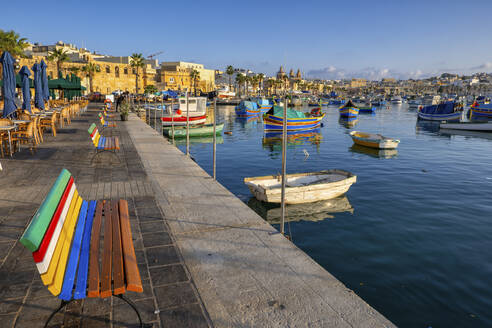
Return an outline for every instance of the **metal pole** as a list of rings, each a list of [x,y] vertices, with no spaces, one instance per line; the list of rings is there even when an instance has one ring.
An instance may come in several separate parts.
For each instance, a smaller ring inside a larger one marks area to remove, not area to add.
[[[282,160],[281,183],[281,222],[280,231],[282,235],[284,234],[285,214],[285,196],[286,176],[285,178],[286,170],[286,155],[287,133],[287,107],[288,109],[287,101],[287,97],[284,97],[284,109],[283,118],[282,141]]]
[[[190,156],[189,155],[189,147],[190,149],[189,140],[189,95],[187,90],[186,92],[186,112],[187,116],[186,129],[186,155]]]
[[[173,146],[175,142],[174,141],[174,110],[173,105],[174,101],[172,98],[171,102],[171,106],[170,111],[171,115],[172,131],[172,140]]]
[[[213,132],[213,179],[216,180],[216,116],[217,112],[216,110],[217,102],[216,98],[214,98],[214,105]]]
[[[161,99],[161,104],[160,115],[159,119],[160,117],[160,130],[162,136],[162,118],[161,120],[163,113],[164,108],[163,101],[163,96]]]

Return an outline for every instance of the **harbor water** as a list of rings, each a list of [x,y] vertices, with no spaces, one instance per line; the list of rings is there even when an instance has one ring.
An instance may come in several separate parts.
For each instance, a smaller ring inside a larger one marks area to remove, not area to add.
[[[288,142],[287,173],[315,171],[334,168],[347,170],[357,175],[357,181],[346,195],[330,202],[287,206],[288,223],[285,230],[292,235],[292,241],[328,271],[399,327],[492,327],[492,201],[492,134],[441,132],[437,124],[417,122],[415,111],[403,104],[379,108],[375,114],[359,115],[357,122],[340,121],[336,106],[323,107],[326,115],[319,133],[305,134],[290,137]],[[217,180],[277,228],[280,211],[278,207],[255,201],[243,181],[244,177],[278,174],[281,170],[281,140],[279,136],[265,137],[261,118],[237,118],[233,106],[218,106],[216,122],[225,122],[224,131],[232,133],[217,137]],[[376,133],[400,139],[401,143],[396,151],[379,151],[353,145],[349,132],[354,130]],[[200,166],[212,175],[212,138],[191,139],[191,154]],[[187,146],[179,140],[178,145],[183,152]]]

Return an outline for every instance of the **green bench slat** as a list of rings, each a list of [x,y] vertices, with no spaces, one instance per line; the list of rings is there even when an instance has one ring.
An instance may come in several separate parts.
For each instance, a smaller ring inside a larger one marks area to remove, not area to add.
[[[41,206],[33,217],[30,224],[22,236],[20,240],[21,243],[32,252],[36,251],[41,243],[45,233],[49,225],[67,184],[71,176],[68,170],[64,169],[62,171],[53,185]]]
[[[96,128],[96,124],[94,123],[93,123],[88,130],[89,134],[92,134],[93,130]]]

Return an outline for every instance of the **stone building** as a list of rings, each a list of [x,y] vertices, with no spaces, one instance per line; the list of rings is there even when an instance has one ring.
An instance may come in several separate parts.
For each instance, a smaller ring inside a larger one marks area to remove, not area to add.
[[[205,69],[203,64],[178,61],[179,62],[162,62],[159,69],[157,69],[156,79],[158,84],[162,89],[183,90],[193,90],[193,82],[190,75],[192,70],[196,70],[199,72],[200,78],[197,84],[197,91],[209,92],[215,90],[215,70]]]

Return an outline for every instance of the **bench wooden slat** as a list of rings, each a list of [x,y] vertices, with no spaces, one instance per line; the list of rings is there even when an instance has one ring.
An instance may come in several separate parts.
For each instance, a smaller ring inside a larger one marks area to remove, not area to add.
[[[73,181],[73,177],[70,177],[69,181],[61,198],[57,208],[43,239],[37,251],[32,253],[34,261],[38,263],[42,261],[46,253],[47,249],[59,220],[64,208],[71,190],[72,190]],[[71,199],[68,200],[70,203]]]
[[[47,272],[47,278],[49,278],[52,273],[53,276],[51,284],[48,284],[48,289],[53,295],[57,296],[61,291],[68,255],[70,250],[70,246],[72,239],[82,200],[78,195],[76,190],[77,195],[75,204],[73,209],[70,214],[70,216],[65,223],[66,226],[67,224],[67,228],[64,232],[62,229],[62,234],[59,240],[56,249],[60,248],[60,254],[57,258],[54,257],[51,262]],[[54,271],[50,270],[54,266]],[[55,255],[57,254],[55,248]],[[58,262],[54,262],[56,258],[57,261]]]
[[[46,273],[48,269],[57,245],[59,238],[71,207],[73,198],[76,191],[76,187],[75,184],[72,184],[70,191],[57,224],[54,231],[42,261],[36,263],[36,265],[40,274]]]
[[[88,272],[89,254],[93,221],[94,219],[96,207],[96,201],[90,201],[89,203],[87,216],[82,243],[77,275],[76,285],[74,294],[74,298],[77,299],[85,298],[87,294],[87,280]]]
[[[93,134],[92,133],[97,127],[95,123],[91,124],[91,125],[88,130],[89,134]]]
[[[138,268],[133,243],[128,210],[128,204],[126,200],[120,198],[119,202],[119,206],[121,237],[123,253],[125,272],[125,276],[127,284],[127,290],[135,292],[143,292],[143,289],[141,279]]]
[[[82,239],[86,222],[87,213],[88,207],[88,202],[83,200],[80,210],[70,251],[70,253],[65,272],[62,288],[60,293],[59,298],[63,300],[69,300],[72,298],[72,294],[79,257],[82,243]]]
[[[64,168],[53,185],[41,206],[33,217],[30,224],[23,234],[20,240],[21,243],[32,252],[36,251],[39,247],[47,229],[51,221],[65,189],[71,176],[69,172]]]
[[[115,149],[118,150],[120,149],[119,144],[119,138],[115,138]]]
[[[72,188],[75,188],[73,196],[70,203],[69,209],[61,229],[58,240],[53,240],[54,244],[55,244],[53,254],[51,255],[51,259],[48,264],[48,268],[45,273],[40,275],[42,280],[45,285],[52,285],[53,281],[59,261],[61,253],[63,247],[63,243],[68,233],[70,226],[70,219],[72,218],[72,214],[75,208],[77,202],[78,194],[74,184]]]
[[[112,255],[113,265],[113,295],[121,294],[125,292],[124,270],[122,253],[121,234],[119,217],[118,202],[113,200],[111,203],[112,210],[111,215],[112,213],[113,249]]]
[[[105,201],[104,206],[104,244],[102,262],[101,287],[100,297],[108,297],[112,295],[111,285],[112,279],[112,224],[111,205],[110,201]]]
[[[88,297],[97,297],[101,294],[99,292],[100,286],[99,254],[100,242],[100,234],[102,222],[102,216],[103,202],[97,202],[96,212],[95,215],[92,230],[90,246],[89,269],[89,278],[88,293]]]

